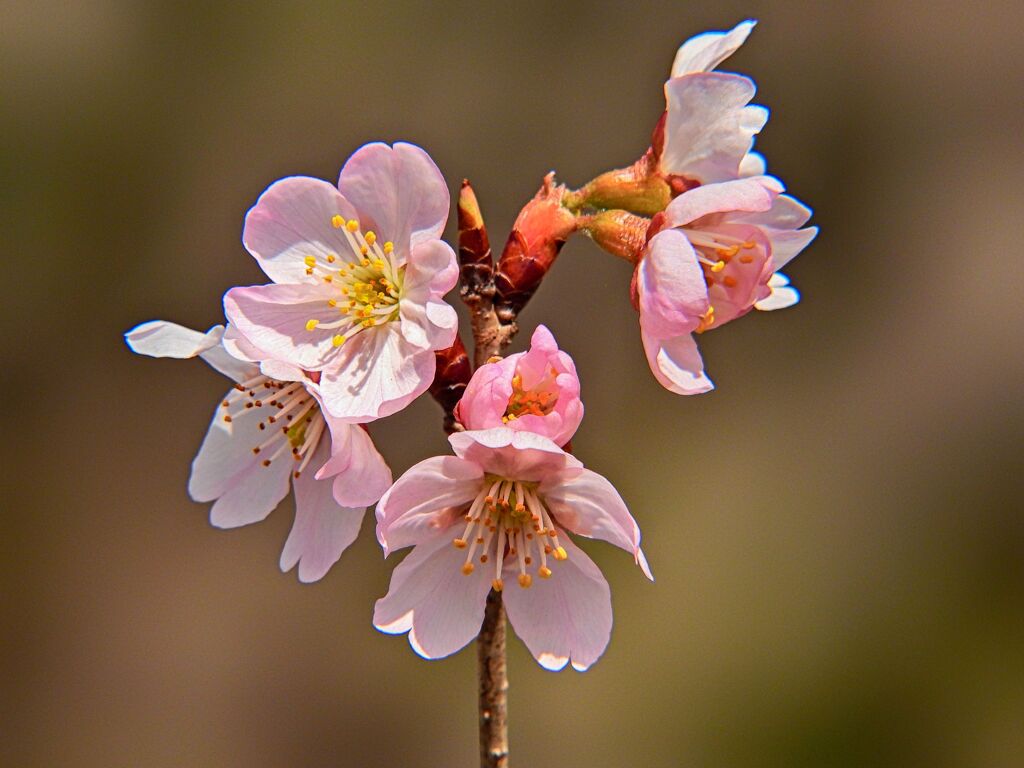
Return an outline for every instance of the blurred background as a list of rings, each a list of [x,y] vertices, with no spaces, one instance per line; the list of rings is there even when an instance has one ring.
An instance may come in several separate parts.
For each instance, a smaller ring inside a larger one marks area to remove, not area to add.
[[[575,238],[521,318],[520,350],[537,322],[548,323],[580,368],[588,417],[573,444],[580,458],[614,482],[639,520],[657,583],[649,584],[620,550],[587,545],[612,582],[616,624],[607,655],[587,674],[543,672],[517,640],[509,641],[513,766],[992,767],[1024,765],[1024,519],[1021,514],[1023,153],[1024,9],[1018,2],[463,3],[192,4],[109,2],[2,2],[0,33],[2,292],[4,439],[0,765],[19,766],[464,766],[476,764],[475,653],[429,663],[371,626],[373,600],[385,593],[393,562],[383,563],[370,526],[323,582],[307,587],[276,566],[293,515],[289,500],[262,525],[218,532],[185,493],[189,465],[226,382],[201,363],[134,358],[120,336],[137,322],[160,317],[203,329],[220,321],[222,292],[263,278],[239,242],[243,214],[269,182],[292,173],[334,179],[346,156],[367,140],[410,140],[428,149],[456,191],[462,176],[473,180],[496,245],[549,168],[572,187],[640,156],[664,102],[661,87],[679,42],[754,16],[761,24],[724,69],[753,74],[772,117],[757,145],[792,192],[815,208],[822,235],[787,271],[805,297],[794,310],[750,317],[700,340],[716,392],[687,400],[662,391],[648,372],[628,295],[629,267]],[[396,473],[446,448],[436,404],[424,399],[373,429]]]

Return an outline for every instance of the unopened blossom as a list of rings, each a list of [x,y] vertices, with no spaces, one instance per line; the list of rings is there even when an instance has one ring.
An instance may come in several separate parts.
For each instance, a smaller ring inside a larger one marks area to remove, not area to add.
[[[309,177],[288,177],[270,185],[247,215],[242,241],[274,284],[235,288],[225,295],[225,312],[238,333],[261,352],[262,359],[274,359],[320,375],[319,385],[326,411],[337,417],[360,423],[398,412],[430,386],[435,370],[434,351],[451,346],[457,330],[456,312],[442,298],[455,284],[459,273],[452,248],[440,239],[449,211],[449,193],[439,169],[422,149],[406,143],[362,146],[344,165],[337,186]]]
[[[188,489],[193,500],[213,503],[210,522],[218,528],[232,528],[260,521],[271,513],[292,487],[295,493],[296,517],[280,558],[280,566],[284,572],[298,565],[298,579],[308,583],[322,578],[357,536],[367,506],[376,502],[391,483],[391,472],[362,427],[337,420],[324,410],[314,375],[274,361],[261,368],[253,362],[232,356],[227,349],[247,349],[247,343],[217,325],[204,334],[163,320],[142,324],[125,335],[131,350],[151,357],[200,358],[236,383],[219,402],[205,438],[193,463]]]
[[[482,366],[474,373],[455,411],[456,418],[466,429],[475,430],[504,426],[545,436],[561,446],[569,442],[583,418],[583,405],[579,397],[580,385],[573,360],[568,354],[560,350],[551,332],[541,324],[534,332],[529,350]]]
[[[800,296],[778,272],[817,235],[817,227],[801,228],[812,212],[793,198],[782,194],[784,186],[774,177],[758,176],[702,186],[681,194],[666,208],[660,230],[652,237],[640,257],[635,276],[635,289],[644,346],[653,374],[669,390],[683,394],[701,393],[714,387],[704,372],[693,334],[715,328],[754,309],[778,309],[796,302]]]
[[[456,455],[430,458],[409,469],[386,494],[377,507],[377,535],[386,553],[412,545],[414,549],[393,572],[389,593],[375,604],[374,625],[384,633],[407,633],[414,651],[428,659],[444,657],[466,646],[479,632],[490,589],[502,591],[509,622],[541,665],[555,671],[570,663],[578,670],[586,669],[602,655],[610,636],[612,617],[609,586],[598,568],[570,539],[568,532],[607,541],[630,552],[649,579],[651,574],[640,547],[640,531],[618,493],[604,477],[589,470],[545,436],[499,426],[488,430],[459,432],[448,437]]]

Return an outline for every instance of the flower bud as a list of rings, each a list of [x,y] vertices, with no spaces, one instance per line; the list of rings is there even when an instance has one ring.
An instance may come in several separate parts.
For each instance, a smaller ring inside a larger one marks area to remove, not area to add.
[[[499,260],[495,282],[497,296],[495,303],[499,318],[506,323],[512,322],[531,297],[554,262],[562,246],[576,228],[576,217],[563,204],[566,187],[554,184],[554,174],[549,172],[537,194],[520,212]]]
[[[430,395],[444,408],[445,418],[445,430],[450,433],[455,430],[453,412],[463,393],[471,377],[470,363],[464,345],[457,335],[454,344],[449,348],[435,352],[436,362],[435,377],[429,389]]]
[[[460,285],[460,294],[464,300],[479,296],[483,293],[493,292],[493,259],[488,236],[474,191],[467,180],[463,180],[458,202],[458,256],[461,274]]]

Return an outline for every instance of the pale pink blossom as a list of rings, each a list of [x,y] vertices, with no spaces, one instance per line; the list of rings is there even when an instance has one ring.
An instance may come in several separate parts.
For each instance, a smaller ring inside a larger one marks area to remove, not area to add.
[[[768,120],[768,109],[749,104],[757,88],[751,79],[740,75],[711,71],[741,46],[756,23],[748,19],[728,32],[708,32],[690,39],[679,48],[672,67],[670,79],[665,83],[666,107],[663,142],[659,158],[659,169],[662,175],[674,180],[679,189],[764,173],[763,157],[751,152],[755,137]]]
[[[424,150],[406,143],[364,145],[344,165],[337,186],[310,177],[289,177],[270,185],[247,215],[242,241],[274,284],[234,288],[224,296],[225,311],[233,327],[267,359],[274,359],[308,371],[318,371],[326,411],[337,417],[360,423],[398,412],[430,386],[435,370],[435,351],[452,345],[457,329],[456,312],[442,297],[455,285],[458,275],[453,249],[440,239],[449,211],[449,191],[439,170]]]
[[[578,670],[586,669],[602,655],[610,636],[612,617],[609,586],[596,565],[572,541],[567,532],[607,541],[628,551],[650,579],[650,572],[640,547],[640,531],[618,493],[605,478],[589,470],[546,437],[501,426],[490,430],[458,432],[449,438],[456,455],[430,458],[409,469],[383,497],[377,508],[377,535],[386,553],[414,545],[414,549],[394,571],[388,594],[376,603],[374,625],[384,633],[407,633],[415,652],[428,659],[444,657],[464,647],[479,633],[489,590],[501,590],[510,623],[540,664],[555,671],[570,663]]]
[[[192,464],[188,493],[198,502],[212,502],[211,523],[218,528],[232,528],[264,520],[293,487],[296,506],[295,521],[279,560],[283,572],[298,565],[298,578],[305,583],[321,579],[358,535],[366,506],[375,503],[391,483],[391,472],[362,427],[335,419],[323,409],[317,382],[300,369],[272,361],[263,366],[233,356],[227,349],[247,348],[246,342],[217,325],[204,334],[166,321],[151,321],[126,333],[127,345],[137,353],[155,357],[189,358],[198,356],[236,384],[220,401],[201,447]]]
[[[456,408],[455,417],[466,429],[477,430],[503,426],[535,433],[548,438],[560,446],[567,444],[579,426],[583,416],[583,405],[579,397],[580,385],[573,360],[568,354],[560,350],[551,332],[541,324],[534,330],[529,351],[511,355],[499,361],[483,365],[475,371]]]
[[[643,343],[652,372],[665,387],[680,394],[702,393],[714,387],[704,371],[693,333],[717,327],[756,308],[767,310],[790,306],[800,298],[787,279],[778,272],[816,236],[817,227],[802,228],[812,211],[795,199],[783,194],[783,185],[771,176],[757,176],[698,187],[681,194],[666,208],[660,230],[650,239],[637,268],[635,286]]]

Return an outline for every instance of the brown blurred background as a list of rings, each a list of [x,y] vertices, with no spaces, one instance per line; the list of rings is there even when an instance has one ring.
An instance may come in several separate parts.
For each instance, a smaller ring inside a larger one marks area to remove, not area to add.
[[[588,415],[574,444],[583,461],[612,479],[638,517],[658,582],[649,585],[619,550],[587,546],[611,580],[617,623],[607,655],[587,674],[543,672],[515,640],[510,651],[514,766],[880,767],[1024,766],[1024,524],[1021,517],[1022,123],[1024,9],[1015,2],[673,3],[278,4],[109,3],[3,2],[0,41],[4,365],[3,620],[0,766],[467,766],[476,763],[474,652],[430,664],[370,625],[373,600],[385,593],[392,563],[382,563],[370,526],[322,583],[304,587],[276,566],[292,518],[289,501],[263,524],[223,533],[185,493],[189,464],[226,382],[200,363],[133,358],[120,335],[139,321],[162,317],[202,329],[220,321],[222,292],[262,278],[240,243],[242,216],[268,182],[292,173],[334,179],[344,159],[364,141],[406,139],[427,147],[453,186],[472,178],[496,242],[549,168],[571,186],[640,155],[662,104],[661,87],[676,47],[687,36],[756,16],[762,23],[725,69],[753,74],[773,117],[758,143],[773,171],[816,210],[821,237],[788,271],[805,296],[797,309],[745,319],[700,340],[716,392],[687,400],[660,390],[646,368],[627,291],[629,269],[583,240],[572,240],[521,323],[547,322],[580,366]],[[435,404],[426,399],[374,429],[396,472],[446,449]]]

